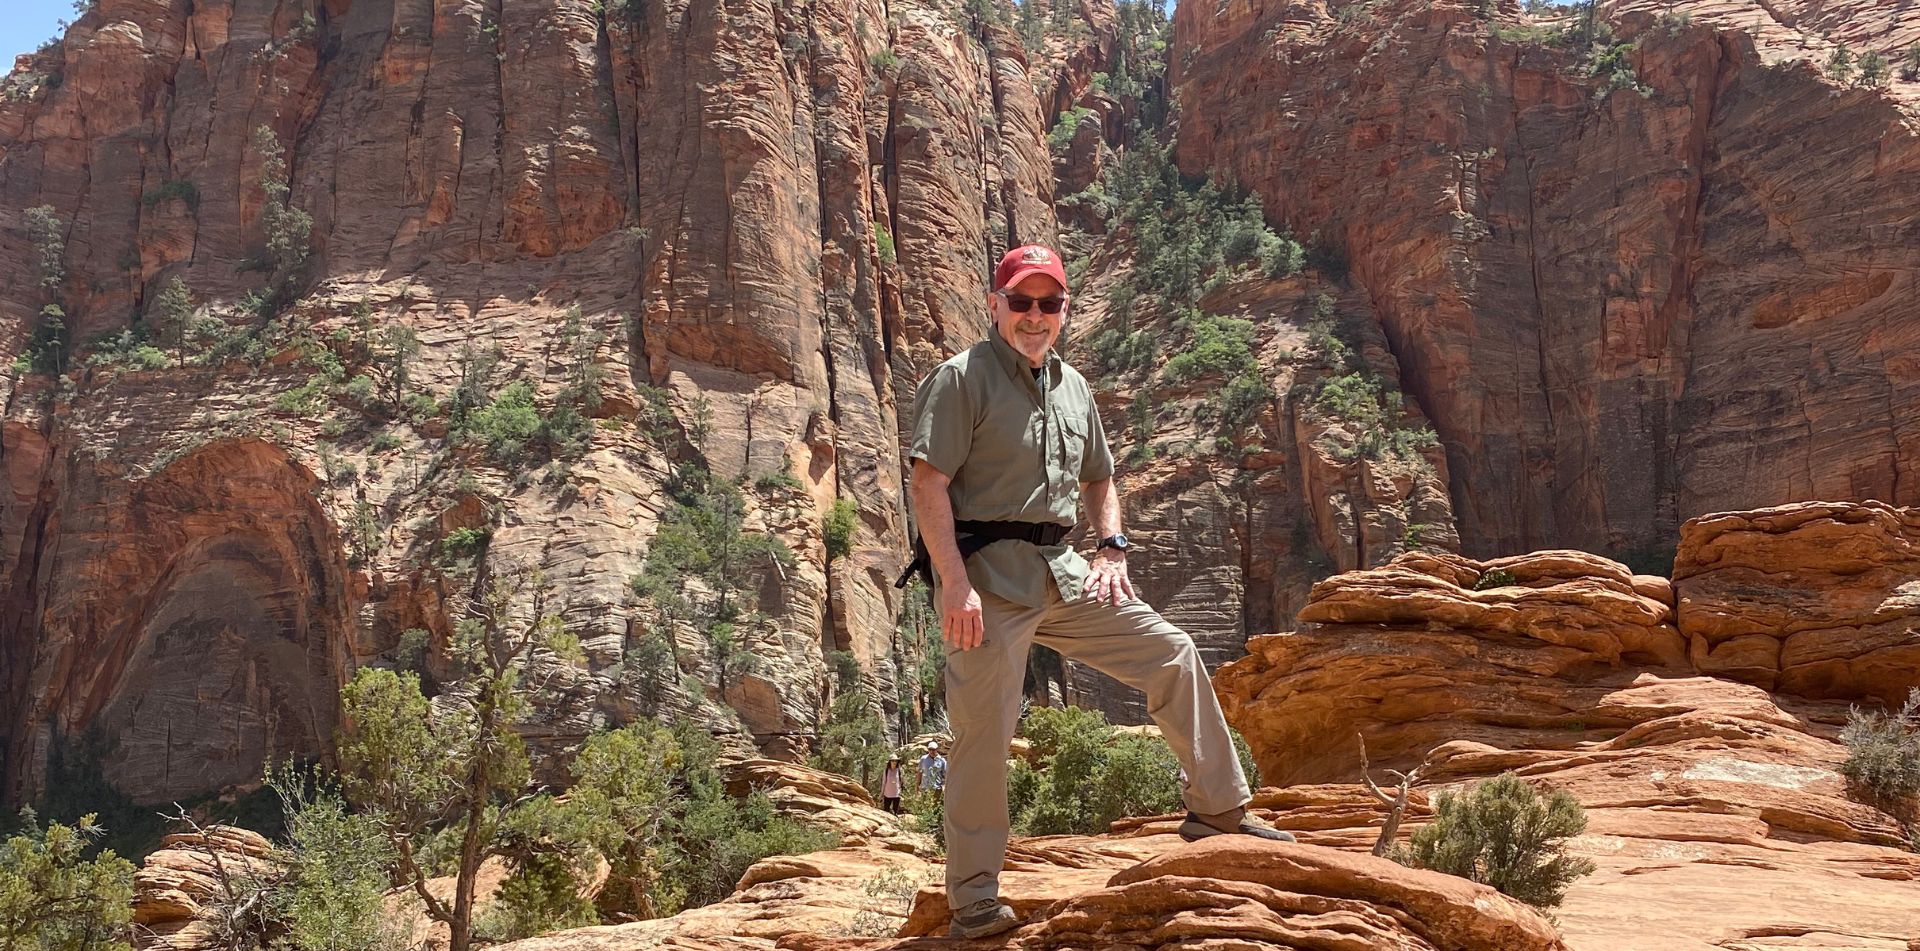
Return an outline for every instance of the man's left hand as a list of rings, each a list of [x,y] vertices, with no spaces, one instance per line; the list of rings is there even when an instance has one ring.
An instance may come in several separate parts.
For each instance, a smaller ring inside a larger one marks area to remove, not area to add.
[[[1088,576],[1083,586],[1082,596],[1116,605],[1136,598],[1129,576],[1124,552],[1110,548],[1100,550],[1093,558]]]

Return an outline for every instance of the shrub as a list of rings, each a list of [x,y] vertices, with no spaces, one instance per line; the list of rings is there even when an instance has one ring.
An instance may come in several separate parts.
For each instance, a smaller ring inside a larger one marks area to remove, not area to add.
[[[1260,235],[1256,251],[1256,256],[1262,272],[1271,278],[1282,279],[1298,273],[1304,268],[1306,261],[1306,251],[1298,242],[1267,230]]]
[[[1195,313],[1185,320],[1194,336],[1189,346],[1169,360],[1163,370],[1164,378],[1172,382],[1182,382],[1208,376],[1233,376],[1256,368],[1253,352],[1254,334],[1253,324],[1243,319]]]
[[[647,718],[619,730],[590,738],[574,765],[575,784],[569,795],[570,805],[583,813],[589,841],[610,860],[610,877],[604,892],[612,908],[642,917],[666,916],[726,898],[748,866],[770,855],[805,853],[835,846],[838,838],[776,814],[767,796],[757,791],[740,800],[729,796],[715,765],[720,749],[710,736],[687,723],[668,729]]]
[[[1848,46],[1843,42],[1836,46],[1825,63],[1826,69],[1830,76],[1837,82],[1848,83],[1852,77],[1854,66],[1854,59]]]
[[[824,527],[826,554],[829,559],[846,557],[852,551],[852,540],[857,521],[857,508],[849,499],[836,499],[833,503]]]
[[[899,59],[896,53],[890,48],[885,48],[872,53],[869,58],[869,63],[877,72],[890,72],[898,65]]]
[[[281,853],[287,864],[287,876],[269,892],[267,903],[273,916],[285,930],[290,947],[304,951],[374,951],[388,947],[394,935],[383,919],[387,870],[397,857],[372,816],[349,812],[339,794],[316,773],[300,771],[290,763],[285,768],[268,769],[267,784],[279,800],[286,821],[286,843]]]
[[[134,867],[109,849],[90,860],[83,857],[91,839],[104,834],[88,813],[72,827],[53,821],[42,829],[31,809],[20,813],[25,830],[0,842],[0,948],[55,951],[115,951],[126,948],[130,933]]]
[[[443,551],[455,557],[465,557],[473,555],[485,547],[491,538],[491,529],[483,527],[463,527],[454,529],[448,533],[441,543]]]
[[[1071,142],[1080,123],[1090,120],[1097,121],[1096,115],[1091,108],[1077,106],[1063,112],[1048,135],[1048,143],[1051,150],[1056,154],[1064,152]]]
[[[510,463],[519,460],[540,431],[543,420],[535,407],[531,383],[523,380],[514,382],[501,390],[494,398],[472,414],[466,429],[485,446],[500,461]]]
[[[1478,591],[1501,587],[1517,585],[1516,577],[1508,570],[1495,568],[1488,571],[1475,581],[1473,590]]]
[[[806,486],[792,473],[792,457],[783,457],[783,465],[781,470],[766,472],[755,479],[755,488],[763,493],[798,492]]]
[[[1163,741],[1115,731],[1098,712],[1076,708],[1034,707],[1024,718],[1023,731],[1031,742],[1035,767],[1018,766],[1009,779],[1009,805],[1015,812],[1014,828],[1021,834],[1037,835],[1104,832],[1110,823],[1125,816],[1161,814],[1181,807],[1177,762]]]
[[[1238,431],[1252,421],[1253,417],[1276,398],[1270,385],[1256,373],[1244,372],[1231,378],[1225,386],[1211,394],[1208,399],[1208,412],[1218,423],[1221,429],[1228,432]]]
[[[878,253],[882,262],[890,264],[896,262],[896,253],[894,239],[886,225],[882,222],[876,220],[872,223]]]
[[[1914,688],[1898,712],[1887,713],[1852,710],[1841,738],[1849,754],[1840,768],[1851,793],[1869,803],[1903,811],[1920,791],[1920,688]]]
[[[1564,855],[1564,840],[1585,830],[1585,813],[1571,795],[1559,790],[1543,796],[1511,772],[1478,784],[1465,793],[1443,792],[1434,800],[1434,820],[1413,834],[1411,844],[1395,857],[1412,866],[1449,873],[1491,886],[1505,894],[1542,908],[1559,904],[1569,884],[1596,869],[1592,861]]]
[[[1901,73],[1902,80],[1909,82],[1920,81],[1920,40],[1909,46],[1902,58]]]
[[[1151,366],[1156,352],[1156,345],[1152,334],[1144,330],[1128,332],[1119,328],[1108,328],[1095,336],[1091,343],[1095,366],[1102,374],[1121,373]]]

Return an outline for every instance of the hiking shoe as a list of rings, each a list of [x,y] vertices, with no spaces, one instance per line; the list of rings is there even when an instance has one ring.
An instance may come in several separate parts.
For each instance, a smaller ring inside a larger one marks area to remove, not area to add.
[[[949,938],[969,939],[989,936],[1013,929],[1021,924],[1021,920],[1010,906],[993,897],[979,900],[953,912],[949,930]]]
[[[1223,830],[1204,821],[1197,813],[1189,811],[1177,832],[1189,842],[1216,835],[1237,833],[1280,842],[1296,842],[1296,837],[1288,831],[1280,830],[1248,813],[1243,815],[1236,830]]]

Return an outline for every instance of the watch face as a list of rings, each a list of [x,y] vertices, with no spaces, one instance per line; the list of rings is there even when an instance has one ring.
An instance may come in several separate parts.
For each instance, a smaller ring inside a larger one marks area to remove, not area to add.
[[[1123,533],[1114,535],[1114,540],[1115,546],[1123,550],[1129,547],[1129,542],[1127,536]]]

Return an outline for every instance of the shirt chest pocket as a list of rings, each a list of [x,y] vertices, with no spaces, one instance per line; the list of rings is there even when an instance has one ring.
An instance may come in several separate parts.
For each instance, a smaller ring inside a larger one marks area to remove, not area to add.
[[[1083,419],[1063,418],[1061,422],[1062,453],[1059,462],[1059,469],[1068,481],[1075,481],[1082,465],[1087,437],[1087,424]]]

